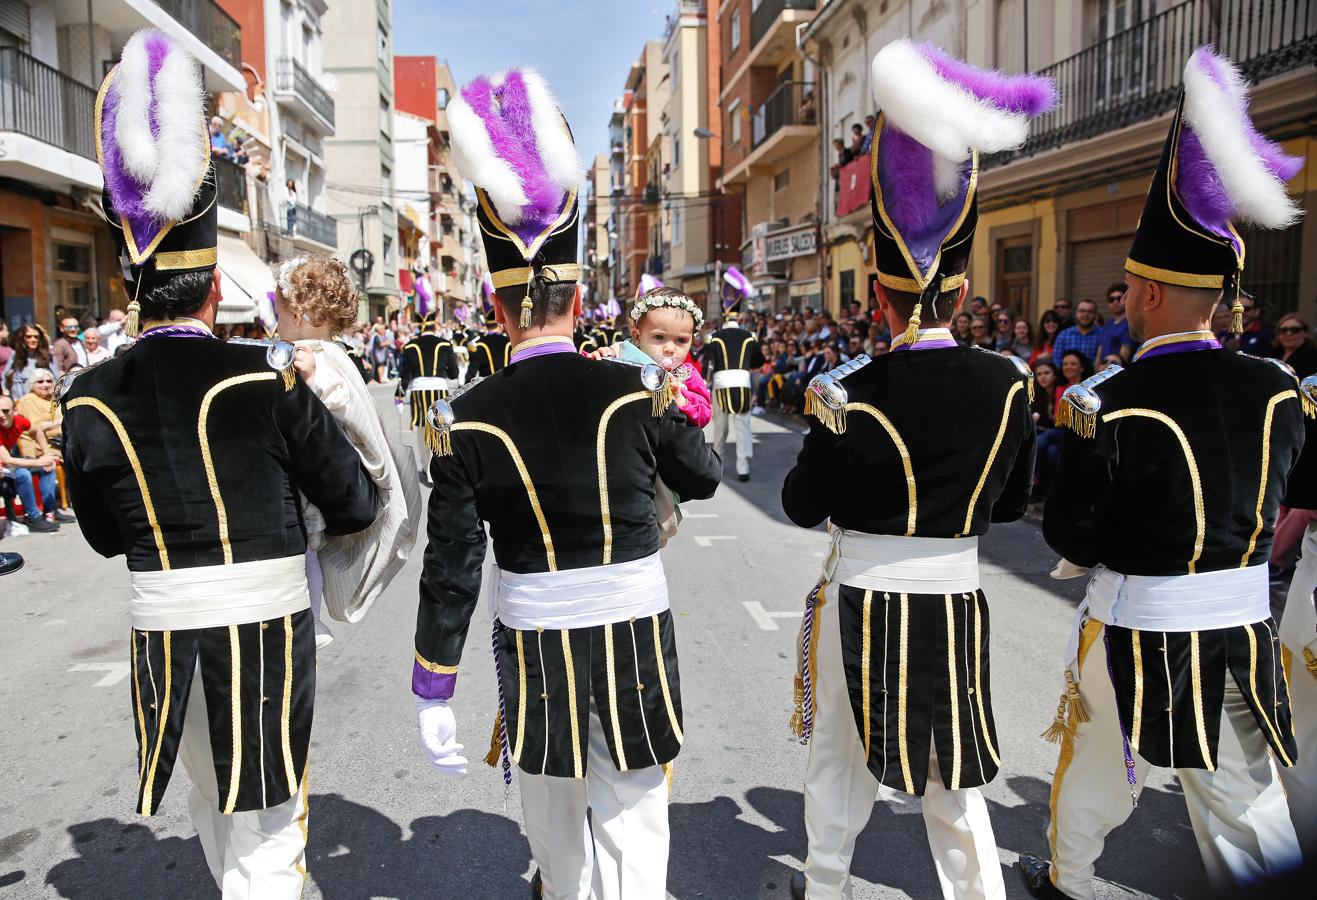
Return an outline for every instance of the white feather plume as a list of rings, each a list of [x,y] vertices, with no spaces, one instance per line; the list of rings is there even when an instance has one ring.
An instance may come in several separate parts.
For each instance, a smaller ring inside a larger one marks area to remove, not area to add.
[[[523,217],[522,208],[530,202],[513,167],[497,154],[484,123],[460,95],[451,100],[447,109],[452,162],[461,176],[484,189],[504,222],[512,226],[519,225]]]
[[[150,110],[152,96],[149,55],[146,42],[156,34],[148,29],[134,33],[124,47],[113,87],[117,97],[117,106],[114,138],[127,171],[139,181],[145,183],[153,177],[159,162],[157,149],[150,126]]]
[[[188,216],[199,187],[199,178],[209,164],[209,142],[205,135],[204,98],[199,68],[193,59],[179,47],[173,45],[166,56],[154,82],[155,110],[158,130],[155,140],[158,162],[143,204],[152,213],[166,219],[177,220]]]
[[[888,44],[877,53],[872,62],[872,92],[875,100],[888,122],[933,151],[936,181],[940,195],[955,191],[960,163],[969,158],[972,149],[990,153],[1020,146],[1028,136],[1027,114],[1009,112],[987,100],[981,100],[960,86],[943,78],[912,41],[903,38]]]
[[[1201,47],[1189,60],[1184,71],[1184,118],[1193,129],[1236,211],[1236,220],[1252,222],[1269,229],[1286,228],[1301,217],[1300,208],[1254,148],[1250,139],[1247,109],[1248,85],[1239,69],[1227,60],[1217,57],[1217,72],[1225,83],[1218,82],[1207,69],[1212,63],[1200,55],[1211,52]]]
[[[584,179],[584,170],[576,147],[569,133],[557,102],[543,77],[533,69],[526,68],[521,70],[531,107],[533,128],[535,133],[537,148],[551,179],[565,190],[577,190]]]

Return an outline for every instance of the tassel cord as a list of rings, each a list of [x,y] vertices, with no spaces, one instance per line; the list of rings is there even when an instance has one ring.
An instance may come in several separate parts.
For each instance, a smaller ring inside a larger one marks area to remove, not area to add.
[[[506,724],[506,706],[499,663],[499,637],[503,625],[496,619],[493,624],[491,641],[494,658],[498,701],[498,709],[491,741],[490,751],[485,760],[491,767],[495,765],[495,760],[501,760],[502,775],[505,786],[509,786],[512,780],[510,747]],[[495,741],[499,752],[495,754]]]

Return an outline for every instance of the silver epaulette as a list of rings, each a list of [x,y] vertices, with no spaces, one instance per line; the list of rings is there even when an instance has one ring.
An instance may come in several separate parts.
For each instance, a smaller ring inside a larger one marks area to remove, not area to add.
[[[848,395],[840,381],[872,362],[867,354],[860,354],[829,372],[821,373],[812,378],[807,387],[805,397],[805,415],[812,415],[837,435],[845,432],[845,411]]]
[[[1070,386],[1063,393],[1057,410],[1056,423],[1059,427],[1065,427],[1086,438],[1092,438],[1095,434],[1097,417],[1101,407],[1101,400],[1095,390],[1096,387],[1123,371],[1123,367],[1113,364],[1106,369],[1075,385]]]

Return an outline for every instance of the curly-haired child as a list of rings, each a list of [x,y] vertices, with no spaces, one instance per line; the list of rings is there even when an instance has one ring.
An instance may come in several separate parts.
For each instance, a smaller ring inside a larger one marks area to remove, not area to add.
[[[307,540],[307,572],[319,647],[333,639],[320,617],[321,599],[333,618],[347,622],[357,622],[405,563],[416,536],[421,504],[417,476],[410,464],[398,465],[387,441],[380,418],[357,367],[337,337],[357,323],[358,297],[345,264],[330,257],[310,255],[289,259],[279,267],[274,301],[278,337],[296,344],[294,366],[300,376],[327,407],[361,455],[364,466],[377,486],[378,512],[373,526],[355,535],[327,536],[321,512],[302,497]]]

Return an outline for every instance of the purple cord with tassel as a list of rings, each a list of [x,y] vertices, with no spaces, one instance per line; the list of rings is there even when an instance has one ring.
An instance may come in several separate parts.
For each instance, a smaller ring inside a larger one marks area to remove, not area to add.
[[[802,629],[802,683],[803,687],[802,720],[800,742],[803,746],[810,742],[812,735],[814,708],[812,689],[811,668],[810,664],[813,633],[814,617],[818,596],[826,581],[821,578],[808,595],[805,608],[805,616]]]
[[[500,727],[500,746],[501,764],[505,786],[510,786],[512,779],[509,742],[508,738],[506,710],[499,657],[499,634],[502,627],[500,622],[496,619],[493,624],[492,633],[492,647],[494,655],[496,679],[498,694],[498,712]]]
[[[1133,807],[1137,805],[1137,779],[1135,763],[1126,729],[1117,707],[1118,725],[1121,733],[1125,768]],[[1104,649],[1106,656],[1106,662],[1109,678],[1115,692],[1115,680],[1110,655],[1109,628],[1104,625],[1103,629]]]

